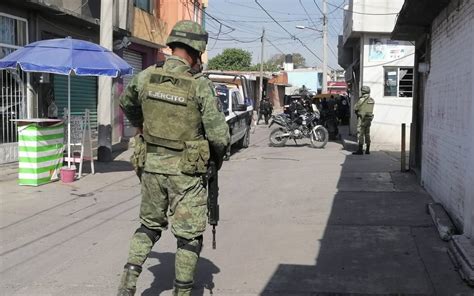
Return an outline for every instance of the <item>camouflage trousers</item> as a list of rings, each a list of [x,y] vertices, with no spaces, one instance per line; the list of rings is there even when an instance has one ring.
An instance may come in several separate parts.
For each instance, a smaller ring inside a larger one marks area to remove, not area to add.
[[[178,244],[185,239],[191,246],[200,250],[201,242],[195,238],[200,238],[205,231],[207,220],[207,191],[203,185],[201,177],[197,176],[180,175],[176,176],[144,172],[142,176],[142,199],[140,211],[140,221],[148,229],[160,231],[166,230],[171,223],[171,232],[178,238]],[[185,248],[178,248],[176,253],[175,266],[175,283],[192,283],[199,255],[199,252],[193,252]],[[142,266],[149,254],[155,242],[150,239],[145,233],[137,231],[133,236],[131,240],[129,254],[127,263]],[[136,285],[139,273],[125,270],[120,287],[134,290]],[[191,287],[187,287],[179,292],[175,291],[175,295],[190,295]]]
[[[358,123],[357,127],[358,137],[358,142],[359,146],[361,146],[365,144],[370,145],[371,141],[370,136],[370,129],[372,120],[372,116],[367,116],[363,118],[359,117],[358,118]]]

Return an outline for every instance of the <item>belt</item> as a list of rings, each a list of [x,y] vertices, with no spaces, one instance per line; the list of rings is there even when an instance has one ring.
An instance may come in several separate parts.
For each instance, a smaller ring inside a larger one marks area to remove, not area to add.
[[[165,147],[147,143],[146,149],[147,153],[155,153],[163,155],[170,155],[181,156],[183,152],[182,150],[177,150]]]

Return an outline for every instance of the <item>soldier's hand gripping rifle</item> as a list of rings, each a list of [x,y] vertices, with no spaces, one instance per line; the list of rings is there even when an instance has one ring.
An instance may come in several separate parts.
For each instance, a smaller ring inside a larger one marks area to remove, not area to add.
[[[207,181],[208,199],[207,203],[208,209],[208,223],[213,227],[212,231],[213,237],[212,248],[216,250],[216,226],[218,225],[219,217],[219,212],[218,197],[219,193],[218,180],[218,172],[216,163],[213,161],[209,162],[208,170],[206,176]]]

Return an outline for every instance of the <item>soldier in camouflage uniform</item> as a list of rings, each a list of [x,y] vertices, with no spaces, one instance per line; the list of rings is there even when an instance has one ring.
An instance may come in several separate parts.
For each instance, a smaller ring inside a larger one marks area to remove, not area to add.
[[[200,58],[206,47],[208,35],[199,24],[191,21],[181,21],[175,25],[167,40],[167,45],[172,49],[173,55],[164,62],[148,68],[135,76],[126,89],[121,99],[121,107],[131,123],[141,131],[146,149],[135,148],[138,152],[145,150],[146,157],[132,157],[138,173],[143,165],[143,172],[141,176],[142,188],[142,199],[140,211],[141,226],[135,232],[131,240],[129,255],[120,284],[118,295],[124,296],[134,295],[137,281],[143,265],[153,246],[170,223],[172,232],[177,239],[177,248],[175,266],[175,284],[174,295],[190,295],[196,266],[202,246],[202,240],[207,218],[207,195],[202,176],[206,171],[209,158],[213,159],[220,166],[230,139],[228,127],[223,113],[219,110],[212,82],[199,74]]]
[[[358,119],[358,141],[359,147],[357,151],[352,153],[355,155],[363,155],[363,149],[364,141],[365,139],[366,148],[365,153],[370,155],[370,142],[371,144],[370,135],[370,129],[371,123],[374,117],[373,112],[375,101],[370,95],[370,88],[367,86],[362,86],[361,91],[362,95],[356,104],[354,109]]]

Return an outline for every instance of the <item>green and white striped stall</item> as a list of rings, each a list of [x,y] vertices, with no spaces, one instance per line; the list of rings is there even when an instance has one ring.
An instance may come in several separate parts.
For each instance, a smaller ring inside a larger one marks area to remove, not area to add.
[[[19,185],[27,185],[36,186],[44,184],[58,178],[58,174],[63,162],[64,140],[64,124],[62,122],[44,127],[39,123],[32,123],[25,125],[18,125],[18,132],[19,160]]]

